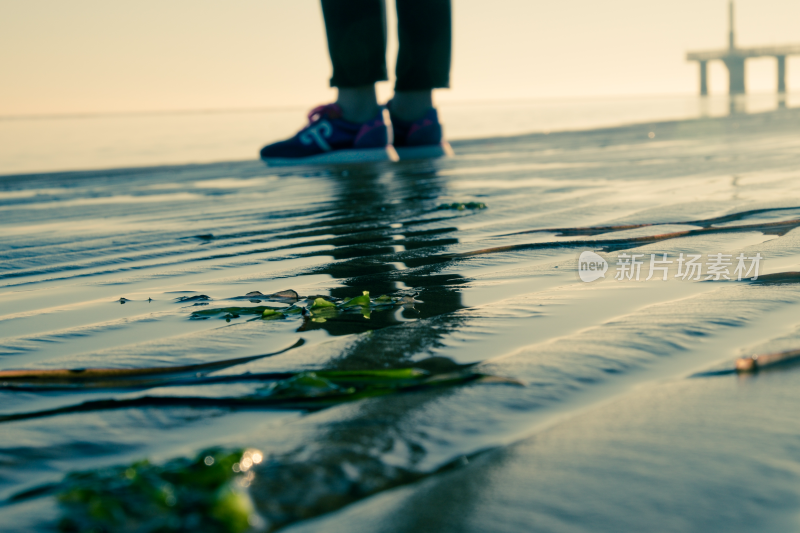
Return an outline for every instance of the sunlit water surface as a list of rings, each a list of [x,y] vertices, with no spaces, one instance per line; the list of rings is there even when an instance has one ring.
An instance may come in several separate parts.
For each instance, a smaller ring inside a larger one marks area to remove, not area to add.
[[[307,109],[258,110],[26,117],[0,117],[0,174],[215,162],[253,159],[262,145],[291,136],[304,124]],[[659,120],[671,120],[725,116],[730,112],[731,103],[727,96],[696,97],[692,96],[659,96],[573,100],[488,102],[445,104],[439,108],[448,138],[457,140],[553,131],[577,130]],[[781,102],[788,107],[800,107],[800,92],[780,98],[772,94],[754,94],[741,97],[733,105],[742,112],[761,112],[775,109]]]
[[[207,374],[212,377],[322,369],[361,370],[475,363],[481,372],[525,383],[475,383],[369,398],[320,410],[233,407],[212,401],[251,394],[264,384],[246,381],[123,390],[101,389],[36,390],[2,383],[0,415],[23,415],[74,406],[91,400],[182,397],[210,399],[203,405],[150,405],[0,421],[0,515],[4,531],[36,531],[56,522],[61,511],[52,493],[36,491],[72,472],[148,459],[157,463],[211,446],[252,446],[262,451],[270,468],[257,469],[249,491],[263,515],[300,490],[307,514],[287,512],[280,523],[300,531],[782,531],[799,526],[800,470],[797,368],[744,377],[689,377],[700,370],[731,368],[738,355],[800,348],[798,283],[702,282],[670,280],[614,281],[617,254],[762,254],[761,275],[800,271],[800,112],[791,110],[586,131],[458,141],[454,159],[368,167],[269,169],[257,161],[0,177],[0,369],[125,368],[192,364],[269,353],[305,342],[283,353]],[[341,299],[362,295],[413,296],[415,303],[318,322],[295,314],[275,321],[228,313],[197,320],[197,310],[265,304],[237,298],[255,290],[268,294],[286,290]],[[583,284],[576,271],[580,251],[592,249],[612,263],[605,279]],[[328,504],[345,491],[368,485],[376,488],[343,509]],[[483,202],[487,209],[437,209],[441,204]]]

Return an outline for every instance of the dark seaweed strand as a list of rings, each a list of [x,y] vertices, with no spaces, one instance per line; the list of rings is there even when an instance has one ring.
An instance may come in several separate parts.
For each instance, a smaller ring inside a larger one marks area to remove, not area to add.
[[[475,373],[465,375],[457,379],[431,383],[421,383],[394,389],[390,388],[361,391],[354,393],[327,395],[322,397],[301,399],[291,398],[255,398],[251,397],[239,398],[173,397],[162,397],[146,396],[134,399],[120,400],[111,399],[90,401],[75,405],[52,409],[26,413],[9,414],[0,416],[0,423],[27,420],[68,414],[141,407],[176,407],[221,408],[270,408],[278,410],[294,410],[311,411],[318,410],[341,403],[393,393],[410,392],[454,384],[471,382],[487,376],[483,374]]]
[[[284,353],[302,345],[306,342],[301,338],[292,345],[279,351],[270,353],[212,362],[169,367],[155,367],[139,369],[77,369],[73,370],[61,369],[56,371],[67,373],[64,375],[50,376],[46,373],[55,371],[42,370],[43,376],[36,376],[37,371],[30,371],[30,376],[21,373],[26,371],[6,371],[0,372],[0,378],[5,382],[12,381],[35,380],[59,382],[79,382],[92,380],[96,381],[105,380],[111,381],[118,380],[123,381],[155,375],[161,375],[178,374],[201,371],[213,371]],[[104,375],[98,372],[108,371],[109,375]],[[4,375],[3,372],[12,373],[12,375]],[[19,375],[13,375],[14,372],[21,372]]]

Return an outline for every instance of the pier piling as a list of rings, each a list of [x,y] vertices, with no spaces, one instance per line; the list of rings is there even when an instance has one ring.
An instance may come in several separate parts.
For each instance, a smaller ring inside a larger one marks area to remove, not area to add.
[[[729,95],[746,94],[745,79],[745,63],[747,58],[764,57],[775,57],[777,65],[777,94],[783,94],[787,93],[786,82],[786,57],[790,55],[800,55],[800,44],[793,45],[741,48],[736,45],[734,22],[734,8],[733,1],[729,1],[729,24],[728,47],[724,49],[693,52],[687,54],[687,61],[695,61],[699,62],[700,78],[700,96],[708,96],[708,61],[719,60],[725,64],[729,75]]]

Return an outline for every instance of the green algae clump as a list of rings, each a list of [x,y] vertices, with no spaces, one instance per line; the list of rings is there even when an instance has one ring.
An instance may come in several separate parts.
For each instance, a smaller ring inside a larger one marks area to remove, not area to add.
[[[284,318],[284,314],[280,312],[273,309],[267,308],[262,313],[262,318],[268,320],[275,319]]]
[[[316,298],[313,303],[311,307],[312,309],[319,308],[325,308],[336,307],[336,304],[327,300],[323,298]]]
[[[371,302],[368,291],[363,291],[362,295],[351,299],[341,304],[341,307],[346,308],[356,306],[369,306]]]
[[[486,204],[482,202],[468,202],[464,203],[457,202],[449,204],[440,204],[437,208],[437,210],[457,210],[462,211],[466,209],[476,210],[485,209],[487,208]]]
[[[254,456],[261,460],[261,453],[252,451],[211,449],[203,451],[194,458],[178,458],[161,465],[154,465],[145,460],[129,465],[69,474],[63,482],[56,498],[63,512],[58,527],[61,532],[143,533],[148,532],[171,533],[194,531],[214,533],[244,533],[258,520],[248,494],[241,488],[246,485],[249,475],[242,466],[248,461],[252,466]]]

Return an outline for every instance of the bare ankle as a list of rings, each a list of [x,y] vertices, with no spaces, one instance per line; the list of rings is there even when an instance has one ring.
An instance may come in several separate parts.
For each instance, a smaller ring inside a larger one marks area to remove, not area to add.
[[[343,118],[351,122],[360,123],[366,122],[376,116],[380,108],[378,104],[374,85],[367,86],[339,88],[336,102],[342,110]]]

